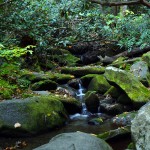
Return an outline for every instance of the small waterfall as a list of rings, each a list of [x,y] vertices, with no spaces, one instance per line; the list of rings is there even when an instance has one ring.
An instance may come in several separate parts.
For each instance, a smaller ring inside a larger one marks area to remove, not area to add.
[[[81,114],[78,113],[70,116],[71,119],[84,119],[85,117],[85,119],[90,115],[92,114],[89,112],[88,111],[85,104],[83,100],[85,95],[84,91],[85,93],[85,89],[82,85],[82,83],[79,79],[79,88],[77,92],[76,93],[76,98],[79,99],[82,104],[82,110]]]
[[[76,94],[77,98],[82,102],[83,100],[84,94],[85,96],[84,92],[85,90],[82,86],[81,81],[79,81],[79,88]]]

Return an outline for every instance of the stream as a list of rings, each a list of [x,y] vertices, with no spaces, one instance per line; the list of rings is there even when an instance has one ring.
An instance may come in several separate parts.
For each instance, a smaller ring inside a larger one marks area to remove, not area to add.
[[[76,91],[76,96],[82,103],[82,113],[80,114],[75,114],[70,116],[70,122],[65,125],[64,127],[55,129],[52,131],[47,132],[34,136],[28,137],[14,138],[8,137],[4,137],[0,136],[0,150],[5,148],[7,147],[14,146],[16,142],[21,141],[21,142],[25,141],[27,144],[27,146],[22,149],[25,150],[31,150],[35,148],[44,144],[48,143],[51,138],[58,134],[63,133],[74,132],[79,131],[94,134],[98,134],[107,131],[111,129],[116,129],[117,127],[109,122],[107,121],[102,125],[92,125],[88,124],[88,120],[94,118],[92,117],[97,117],[103,115],[102,113],[92,114],[91,113],[87,111],[85,104],[83,101],[84,93],[85,89],[82,86],[80,82],[79,84],[79,88],[77,92]],[[130,138],[128,137],[124,137],[124,139],[114,139],[108,142],[113,148],[115,150],[124,150],[130,142]]]

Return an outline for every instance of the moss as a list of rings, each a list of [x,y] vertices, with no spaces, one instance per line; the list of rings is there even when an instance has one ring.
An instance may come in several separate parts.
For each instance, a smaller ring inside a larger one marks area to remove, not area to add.
[[[57,85],[54,81],[48,80],[43,80],[45,81],[40,81],[33,84],[31,87],[32,90],[37,90],[38,91],[43,90],[41,91],[46,90],[56,90],[57,86]]]
[[[148,52],[142,55],[142,60],[146,62],[147,63],[149,68],[150,68],[150,52]]]
[[[130,134],[131,130],[130,132],[130,126],[124,126],[126,127],[122,127],[114,130],[107,131],[101,134],[98,134],[97,137],[102,139],[105,140],[111,139],[117,137]]]
[[[107,82],[106,78],[102,75],[98,75],[94,77],[91,81],[88,87],[88,90],[91,91],[96,91],[102,94],[103,94],[111,87],[109,83]]]
[[[121,93],[120,89],[116,88],[113,86],[112,86],[105,92],[104,96],[111,95],[111,97],[118,98],[119,97]]]
[[[128,146],[127,149],[130,150],[136,150],[135,144],[131,142]]]
[[[40,129],[41,130],[43,130],[45,128],[52,128],[56,126],[61,126],[64,122],[66,119],[67,118],[62,118],[61,114],[65,114],[65,110],[62,103],[58,100],[60,100],[59,97],[54,96],[50,95],[52,96],[43,96],[38,98],[38,100],[36,96],[36,101],[29,105],[29,107],[28,111],[31,112],[29,111],[33,112],[32,114],[32,118],[30,119],[34,118],[35,122],[35,123],[32,124],[35,126],[28,126],[28,131],[30,130],[32,133],[34,129],[36,131]],[[36,123],[37,121],[38,123],[38,124]]]
[[[55,81],[55,82],[63,84],[68,82],[70,80],[76,78],[72,75],[66,74],[55,73],[49,72],[44,73],[50,78],[48,79]]]
[[[85,67],[65,67],[61,68],[61,73],[70,74],[77,76],[84,76],[88,74],[100,74],[104,73],[105,69],[104,67],[100,66],[87,66]]]
[[[87,87],[92,79],[98,74],[89,74],[87,75],[86,75],[82,77],[80,78],[82,79],[80,79],[84,87]]]
[[[119,86],[128,96],[135,105],[135,106],[139,107],[145,103],[149,101],[150,97],[150,93],[148,89],[144,86],[143,85],[135,76],[130,73],[127,72],[119,69],[118,68],[110,67],[111,68],[107,68],[105,72],[105,77],[106,77],[108,81],[114,84],[114,86],[118,87]]]
[[[54,96],[56,95],[51,94],[50,96],[36,96],[31,98],[16,100],[10,101],[12,100],[5,101],[0,103],[0,128],[1,126],[0,131],[2,134],[10,134],[12,137],[13,133],[15,136],[17,132],[20,135],[29,134],[33,134],[56,127],[61,126],[68,120],[68,116],[66,111],[63,105],[60,101],[60,97]],[[18,128],[14,128],[14,124],[18,122],[22,125]],[[5,130],[1,130],[1,129],[5,127]]]
[[[12,96],[14,92],[15,94],[15,92],[17,88],[17,86],[13,84],[8,83],[10,82],[4,80],[0,78],[0,99],[10,99]]]

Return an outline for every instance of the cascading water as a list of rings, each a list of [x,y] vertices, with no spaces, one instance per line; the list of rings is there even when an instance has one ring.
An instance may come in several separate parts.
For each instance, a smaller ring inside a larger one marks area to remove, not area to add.
[[[79,79],[79,88],[77,92],[76,93],[76,97],[82,104],[82,110],[81,114],[77,113],[78,114],[72,115],[69,117],[72,119],[76,119],[74,118],[81,119],[86,118],[92,113],[88,112],[88,111],[85,104],[83,100],[85,95],[84,91],[85,93],[85,89],[82,85],[82,83]]]

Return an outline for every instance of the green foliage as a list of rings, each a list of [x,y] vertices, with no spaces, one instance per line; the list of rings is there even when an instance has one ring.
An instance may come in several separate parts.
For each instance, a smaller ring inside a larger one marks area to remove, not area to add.
[[[11,60],[15,58],[18,58],[28,53],[32,54],[32,50],[28,50],[34,47],[36,46],[32,46],[30,45],[24,48],[16,47],[9,48],[5,48],[1,43],[0,45],[0,57],[5,58],[7,60]]]
[[[103,29],[101,30],[104,36],[106,36],[107,39],[113,39],[119,43],[117,44],[121,47],[124,47],[130,51],[131,50],[135,47],[139,47],[143,48],[150,45],[150,39],[149,41],[150,35],[150,24],[149,15],[144,14],[138,15],[134,14],[133,12],[127,11],[125,16],[118,15],[118,16],[111,15],[103,16],[104,22],[105,20],[105,25]]]
[[[86,0],[70,0],[72,1],[64,0],[51,1],[47,0],[26,0],[22,1],[13,1],[9,8],[5,6],[0,14],[0,18],[2,23],[0,29],[1,34],[0,37],[0,41],[7,45],[12,44],[19,44],[23,39],[25,35],[36,41],[36,50],[43,53],[51,51],[53,47],[65,47],[69,45],[78,41],[99,39],[106,40],[111,40],[115,41],[120,47],[124,47],[130,51],[134,47],[144,47],[150,45],[149,39],[150,35],[150,21],[149,19],[150,11],[142,7],[139,9],[143,10],[138,14],[140,15],[135,14],[130,11],[127,11],[125,16],[120,15],[116,16],[109,14],[103,14],[97,4],[93,4]],[[109,10],[104,7],[104,12],[113,12]],[[136,10],[134,6],[134,12],[139,12]],[[144,12],[144,14],[141,13]]]
[[[9,82],[1,78],[0,79],[0,100],[3,99],[7,99],[11,98],[11,97],[17,88],[17,86],[9,83]]]

